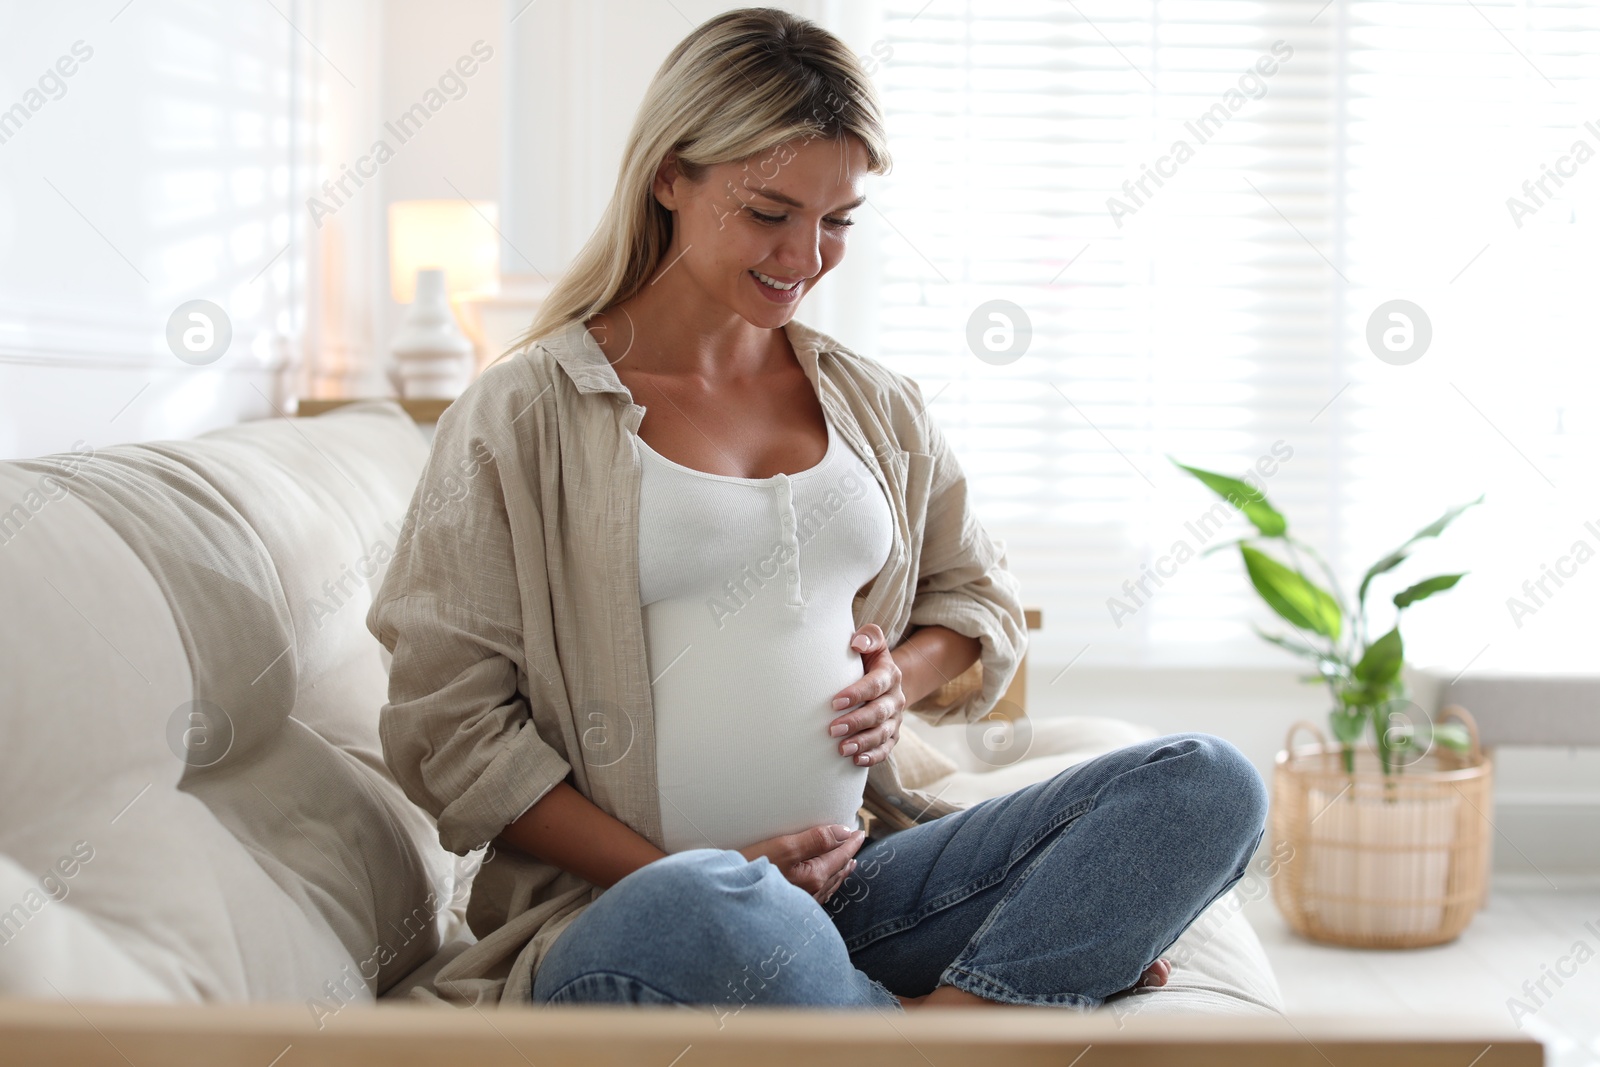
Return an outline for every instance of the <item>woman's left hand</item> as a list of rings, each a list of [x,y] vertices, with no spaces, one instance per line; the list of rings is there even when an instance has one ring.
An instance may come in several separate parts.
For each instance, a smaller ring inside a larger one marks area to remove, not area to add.
[[[829,735],[837,739],[838,751],[859,767],[882,763],[897,742],[906,702],[901,686],[902,674],[889,649],[885,635],[878,625],[869,623],[854,633],[850,647],[862,655],[864,671],[863,679],[839,692],[832,704],[837,717],[829,723]]]

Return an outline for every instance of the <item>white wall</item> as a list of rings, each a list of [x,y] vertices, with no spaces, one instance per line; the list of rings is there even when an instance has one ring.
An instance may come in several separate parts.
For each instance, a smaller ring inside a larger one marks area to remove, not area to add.
[[[381,168],[375,198],[384,212],[389,202],[420,199],[502,200],[503,108],[508,57],[503,46],[503,23],[509,16],[502,0],[388,0],[383,9],[381,104],[380,118],[391,123],[421,100],[465,56],[474,74],[460,78],[460,90],[449,80],[441,91],[446,101],[418,132],[396,148],[395,156]],[[377,236],[379,270],[373,274],[375,304],[380,308],[376,349],[383,359],[404,308],[392,301],[388,281],[384,222],[380,217]],[[375,390],[388,394],[386,382]]]
[[[122,10],[119,2],[60,5],[7,2],[0,32],[0,108],[10,116],[0,144],[0,456],[14,457],[158,436],[184,436],[249,415],[268,413],[285,399],[280,380],[303,322],[304,260],[291,200],[292,169],[303,150],[292,115],[302,52],[291,27],[269,7],[150,1]],[[177,359],[165,344],[166,321],[179,304],[199,297],[224,307],[235,334],[229,352],[212,365],[196,367]]]

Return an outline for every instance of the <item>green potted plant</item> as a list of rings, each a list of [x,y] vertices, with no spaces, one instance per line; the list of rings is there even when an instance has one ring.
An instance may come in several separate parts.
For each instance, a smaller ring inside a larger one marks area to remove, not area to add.
[[[1464,755],[1471,747],[1467,729],[1459,723],[1408,722],[1409,692],[1403,677],[1404,655],[1399,613],[1425,599],[1454,587],[1465,573],[1436,575],[1414,583],[1391,596],[1397,615],[1392,627],[1374,639],[1369,631],[1368,596],[1373,580],[1404,564],[1420,541],[1436,537],[1468,508],[1482,501],[1483,497],[1452,508],[1367,569],[1352,604],[1343,597],[1331,568],[1314,548],[1290,534],[1287,521],[1260,490],[1236,478],[1179,463],[1175,463],[1239,510],[1255,528],[1256,534],[1211,546],[1202,555],[1237,546],[1252,586],[1271,609],[1297,631],[1292,637],[1253,628],[1263,639],[1313,663],[1316,672],[1303,680],[1326,683],[1334,701],[1328,717],[1332,734],[1339,743],[1346,772],[1354,772],[1354,747],[1370,726],[1381,768],[1386,775],[1400,771],[1436,742]],[[1306,573],[1300,557],[1312,560],[1327,583],[1326,589]],[[1271,544],[1287,558],[1287,563],[1265,550]]]
[[[1293,749],[1294,726],[1276,763],[1272,809],[1273,854],[1290,856],[1274,886],[1274,898],[1292,929],[1315,940],[1362,947],[1414,947],[1448,941],[1466,926],[1484,898],[1488,853],[1487,826],[1473,815],[1488,806],[1493,769],[1476,744],[1470,717],[1463,709],[1448,709],[1460,722],[1438,722],[1409,700],[1400,618],[1410,606],[1455,587],[1464,574],[1440,574],[1414,582],[1392,595],[1394,625],[1373,636],[1367,608],[1374,581],[1401,567],[1421,542],[1437,537],[1477,499],[1452,508],[1365,570],[1353,599],[1346,599],[1330,566],[1314,548],[1290,534],[1287,521],[1258,488],[1229,476],[1179,463],[1172,461],[1245,515],[1255,533],[1216,545],[1205,553],[1236,546],[1251,584],[1269,607],[1294,629],[1290,634],[1255,631],[1264,639],[1315,666],[1304,681],[1326,684],[1333,699],[1328,719],[1335,745],[1322,741],[1311,749]],[[1403,775],[1438,745],[1450,757]],[[1370,750],[1357,747],[1369,728],[1374,742]]]

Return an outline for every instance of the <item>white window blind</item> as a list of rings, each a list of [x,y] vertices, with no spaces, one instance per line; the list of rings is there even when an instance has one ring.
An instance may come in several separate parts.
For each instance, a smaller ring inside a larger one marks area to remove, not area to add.
[[[887,0],[887,58],[878,72],[897,166],[874,199],[882,214],[880,358],[917,379],[968,473],[975,505],[1046,621],[1032,641],[1039,662],[1150,665],[1292,665],[1250,631],[1274,620],[1249,587],[1235,551],[1198,555],[1250,527],[1165,457],[1239,476],[1251,469],[1300,537],[1322,548],[1348,590],[1372,561],[1453,504],[1486,492],[1486,502],[1374,592],[1379,603],[1407,582],[1447,570],[1472,571],[1459,588],[1412,609],[1405,630],[1416,663],[1559,666],[1584,656],[1572,623],[1600,603],[1600,557],[1519,621],[1505,601],[1584,536],[1600,551],[1600,510],[1591,491],[1595,406],[1591,312],[1597,269],[1588,223],[1600,161],[1567,167],[1576,175],[1518,229],[1504,201],[1581,135],[1600,150],[1600,107],[1582,112],[1600,54],[1594,9],[1573,5],[1149,2]],[[1391,299],[1412,300],[1431,320],[1432,342],[1414,363],[1385,362],[1367,346],[1368,317]],[[1008,363],[969,346],[969,320],[992,299],[1014,302],[1032,328],[1026,352]]]

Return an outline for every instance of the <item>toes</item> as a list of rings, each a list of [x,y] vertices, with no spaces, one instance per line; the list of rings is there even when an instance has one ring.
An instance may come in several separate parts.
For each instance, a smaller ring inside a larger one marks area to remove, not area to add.
[[[1160,958],[1144,971],[1138,985],[1144,987],[1159,987],[1165,985],[1170,975],[1170,963],[1164,958]]]

